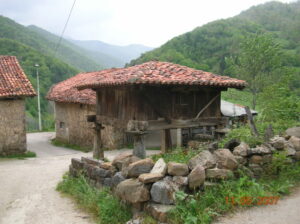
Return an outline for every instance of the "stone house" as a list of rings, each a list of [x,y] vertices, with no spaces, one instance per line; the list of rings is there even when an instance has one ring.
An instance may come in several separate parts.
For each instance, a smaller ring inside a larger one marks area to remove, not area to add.
[[[26,152],[26,138],[25,115],[25,97],[32,97],[36,95],[35,91],[32,86],[21,67],[16,57],[14,56],[0,56],[0,155],[20,154]]]
[[[93,133],[93,124],[88,122],[87,121],[87,116],[95,114],[96,95],[95,91],[89,89],[80,91],[75,86],[91,76],[91,73],[81,73],[55,85],[50,89],[47,95],[47,99],[54,102],[56,139],[61,142],[81,146],[87,148],[92,148],[94,136]],[[103,142],[103,147],[113,149],[119,148],[125,144],[124,134],[120,132],[112,126],[107,125],[101,135]]]

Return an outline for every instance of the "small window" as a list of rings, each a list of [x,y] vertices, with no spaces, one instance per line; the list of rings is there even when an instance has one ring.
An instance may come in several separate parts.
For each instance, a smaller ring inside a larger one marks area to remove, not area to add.
[[[59,122],[59,128],[63,128],[61,129],[65,128],[65,123],[63,122]]]

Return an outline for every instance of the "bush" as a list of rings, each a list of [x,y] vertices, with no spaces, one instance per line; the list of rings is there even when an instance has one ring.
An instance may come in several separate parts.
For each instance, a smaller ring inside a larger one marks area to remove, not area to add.
[[[57,190],[72,196],[84,209],[86,209],[95,215],[98,223],[105,224],[118,224],[118,223],[122,224],[131,219],[131,214],[128,208],[119,202],[119,200],[112,195],[109,189],[105,188],[99,190],[89,185],[85,177],[81,176],[77,178],[74,178],[66,174],[61,182],[57,185]]]
[[[192,150],[180,148],[176,148],[176,149],[172,151],[169,153],[153,155],[152,158],[155,162],[156,161],[160,158],[163,158],[166,163],[171,162],[186,163],[193,157],[199,153],[199,150]]]

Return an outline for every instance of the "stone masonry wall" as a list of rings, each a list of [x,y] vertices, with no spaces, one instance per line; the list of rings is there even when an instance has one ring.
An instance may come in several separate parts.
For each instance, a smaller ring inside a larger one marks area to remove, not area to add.
[[[93,125],[91,122],[87,122],[87,115],[95,115],[95,106],[91,105],[87,105],[70,103],[59,103],[55,102],[55,119],[56,135],[56,139],[63,142],[89,148],[93,147],[94,134],[92,129]],[[102,131],[101,135],[103,143],[103,147],[113,149],[118,148],[123,142],[123,132],[116,130],[110,126],[103,126],[105,127]]]
[[[26,139],[25,116],[25,102],[22,98],[17,100],[0,100],[0,155],[5,155],[25,153],[26,149]]]
[[[261,176],[272,161],[274,153],[279,152],[284,153],[287,157],[286,162],[292,163],[300,160],[300,138],[293,136],[284,136],[286,137],[275,136],[270,141],[252,148],[243,142],[234,145],[230,143],[227,148],[217,148],[204,150],[189,160],[187,164],[172,162],[167,163],[161,158],[155,163],[151,158],[141,159],[128,152],[120,154],[111,162],[106,162],[89,158],[73,159],[70,166],[70,174],[75,177],[82,173],[85,175],[91,184],[97,187],[110,187],[115,195],[119,197],[123,202],[130,204],[137,211],[144,210],[161,222],[166,222],[167,218],[166,214],[175,205],[175,193],[180,190],[192,194],[199,189],[204,190],[217,184],[222,180],[229,178],[239,178],[239,174],[238,170],[242,170],[249,176],[257,178]]]

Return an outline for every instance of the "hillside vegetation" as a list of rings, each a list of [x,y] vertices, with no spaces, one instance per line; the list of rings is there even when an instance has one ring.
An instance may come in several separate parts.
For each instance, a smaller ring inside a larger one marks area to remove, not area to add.
[[[132,60],[129,65],[139,64],[151,60],[157,60],[168,61],[212,72],[223,75],[233,75],[226,62],[227,57],[236,57],[240,52],[240,44],[245,38],[258,33],[269,33],[283,49],[282,56],[283,65],[297,68],[299,73],[300,61],[300,1],[297,2],[288,4],[276,2],[272,2],[253,7],[232,18],[215,21],[197,28],[192,31],[179,36],[172,39],[159,48],[144,54],[136,60]]]

